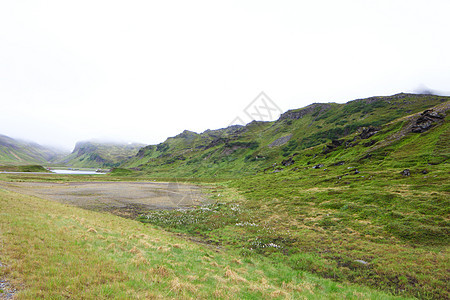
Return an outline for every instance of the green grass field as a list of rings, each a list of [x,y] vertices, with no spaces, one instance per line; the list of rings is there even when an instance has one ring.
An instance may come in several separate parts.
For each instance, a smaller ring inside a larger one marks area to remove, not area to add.
[[[0,278],[7,281],[18,290],[15,296],[19,299],[102,299],[106,298],[163,299],[187,299],[191,298],[214,299],[278,299],[293,298],[316,299],[393,299],[388,294],[359,286],[335,282],[260,256],[245,256],[233,251],[193,242],[188,239],[139,222],[122,218],[110,214],[89,211],[38,198],[0,190],[0,220],[1,256]]]
[[[153,211],[142,217],[142,221],[158,225],[173,231],[196,235],[211,243],[239,251],[242,258],[262,255],[275,262],[284,264],[294,269],[309,272],[341,282],[352,282],[386,291],[393,294],[428,299],[446,299],[449,295],[448,267],[450,263],[449,248],[449,197],[448,172],[444,169],[435,168],[427,181],[422,175],[415,178],[402,178],[398,171],[390,170],[385,173],[363,170],[357,175],[348,175],[345,182],[339,182],[336,177],[337,170],[331,174],[322,170],[311,169],[280,174],[272,174],[271,178],[262,176],[215,184],[214,196],[216,204],[190,211]]]

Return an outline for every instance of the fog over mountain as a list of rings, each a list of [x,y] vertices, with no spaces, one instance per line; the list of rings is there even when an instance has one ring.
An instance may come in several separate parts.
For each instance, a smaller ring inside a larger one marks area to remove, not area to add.
[[[4,1],[0,5],[0,87],[0,132],[8,136],[36,141],[41,144],[59,146],[71,151],[76,142],[95,138],[152,144],[162,142],[168,136],[173,136],[186,129],[197,132],[228,126],[234,119],[246,117],[245,109],[263,90],[282,111],[302,107],[315,102],[343,102],[364,97],[391,95],[401,92],[435,91],[448,95],[450,78],[450,42],[448,38],[450,2],[442,0],[426,1],[312,1],[306,3],[297,1],[230,1],[223,3],[208,1],[134,1],[130,4],[119,1],[79,1],[72,3],[52,0],[45,2]]]

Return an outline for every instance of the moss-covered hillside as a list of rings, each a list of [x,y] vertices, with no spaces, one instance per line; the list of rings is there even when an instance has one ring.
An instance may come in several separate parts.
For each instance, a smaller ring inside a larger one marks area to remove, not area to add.
[[[144,146],[143,144],[135,144],[105,143],[90,141],[86,141],[84,142],[78,142],[71,154],[63,158],[60,162],[65,165],[73,167],[87,167],[96,168],[100,167],[105,168],[112,167],[116,167],[123,161],[136,155],[140,148]]]
[[[17,165],[40,164],[46,164],[55,161],[65,154],[60,151],[48,148],[35,143],[14,139],[10,137],[0,134],[0,165]]]
[[[398,120],[418,113],[449,101],[450,97],[428,95],[402,94],[385,97],[374,97],[351,101],[345,104],[330,103],[326,104],[313,104],[303,108],[287,111],[276,122],[252,122],[245,126],[233,126],[223,129],[206,131],[200,134],[188,130],[157,145],[152,145],[142,148],[136,156],[123,163],[122,167],[133,168],[156,177],[193,177],[210,178],[214,177],[231,178],[238,176],[255,174],[259,172],[280,170],[280,163],[287,164],[290,157],[303,153],[308,153],[307,149],[318,145],[335,142],[328,146],[329,150],[340,147],[351,148],[359,144],[359,147],[346,151],[347,159],[355,159],[364,153],[370,153],[384,147],[382,139],[402,129],[402,123]],[[354,141],[345,140],[345,145],[336,141],[351,135]],[[367,140],[374,132],[376,137]],[[276,162],[277,168],[272,168]]]

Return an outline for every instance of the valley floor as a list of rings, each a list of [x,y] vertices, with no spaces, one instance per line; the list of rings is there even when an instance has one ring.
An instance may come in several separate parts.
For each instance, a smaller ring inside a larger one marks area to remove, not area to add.
[[[382,292],[346,283],[338,283],[312,275],[260,256],[244,257],[233,251],[192,242],[176,234],[167,232],[150,225],[115,216],[108,213],[91,211],[34,196],[2,188],[0,190],[0,252],[1,256],[0,279],[18,291],[13,295],[18,299],[60,299],[64,298],[81,299],[123,298],[148,299],[198,298],[231,299],[291,298],[308,299],[388,299],[395,298]],[[7,291],[0,290],[0,297],[7,298]],[[3,182],[2,186],[12,184]]]
[[[175,182],[158,182],[138,181],[132,182],[97,181],[93,182],[0,182],[0,187],[8,190],[52,200],[96,211],[107,211],[124,217],[135,218],[144,212],[155,209],[167,209],[190,208],[193,206],[205,203],[206,199],[201,193],[199,187]]]

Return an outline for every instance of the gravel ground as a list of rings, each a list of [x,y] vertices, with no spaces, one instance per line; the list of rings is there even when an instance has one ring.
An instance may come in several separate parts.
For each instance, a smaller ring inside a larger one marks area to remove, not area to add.
[[[67,204],[78,206],[86,209],[108,211],[126,217],[135,217],[145,211],[157,209],[171,209],[188,208],[193,206],[202,204],[205,200],[199,188],[195,186],[176,183],[144,182],[76,182],[58,183],[36,182],[0,182],[0,187],[9,190],[25,194],[56,201]]]
[[[0,279],[0,298],[1,300],[12,299],[14,298],[16,291],[16,290],[11,287],[8,281]]]
[[[0,278],[0,299],[3,300],[9,299],[13,299],[16,292],[17,292],[16,289],[13,288],[8,281],[3,278]],[[6,267],[5,265],[0,262],[0,268],[2,268]]]

